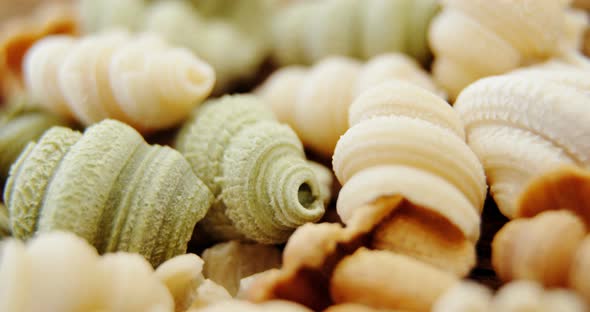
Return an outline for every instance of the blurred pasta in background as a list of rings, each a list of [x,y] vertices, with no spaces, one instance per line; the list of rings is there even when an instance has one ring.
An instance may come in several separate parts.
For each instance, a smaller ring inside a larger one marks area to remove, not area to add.
[[[0,240],[0,312],[196,312],[200,311],[455,312],[579,312],[590,308],[590,58],[589,0],[0,0]]]

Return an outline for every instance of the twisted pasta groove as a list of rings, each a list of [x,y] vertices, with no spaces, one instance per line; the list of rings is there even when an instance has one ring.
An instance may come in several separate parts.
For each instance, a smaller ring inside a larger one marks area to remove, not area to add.
[[[237,80],[251,77],[257,72],[258,68],[270,52],[270,40],[268,30],[275,5],[273,0],[258,0],[219,2],[161,1],[129,0],[125,1],[111,0],[100,1],[82,0],[79,7],[83,29],[90,33],[121,27],[133,31],[145,31],[157,33],[171,43],[187,48],[211,65],[215,69],[216,79],[215,92],[225,90]]]
[[[188,163],[178,152],[166,147],[147,145],[140,135],[130,127],[114,120],[106,120],[87,129],[84,135],[66,128],[54,127],[47,131],[37,143],[30,143],[11,169],[4,195],[10,214],[11,227],[16,238],[29,239],[37,232],[64,230],[72,232],[85,239],[102,253],[116,251],[127,251],[140,253],[155,265],[185,251],[196,222],[204,217],[213,199],[208,189],[192,172]]]
[[[186,117],[192,109],[207,97],[213,88],[215,76],[212,68],[186,50],[179,48],[173,48],[154,35],[142,35],[134,37],[124,32],[110,32],[78,39],[62,36],[52,36],[40,41],[27,53],[24,63],[25,80],[27,89],[34,99],[49,110],[66,117],[74,117],[86,125],[92,124],[107,118],[113,118],[127,123],[143,132],[170,127],[176,124]]]
[[[483,169],[477,158],[465,143],[463,127],[459,117],[447,103],[435,95],[419,87],[394,80],[370,89],[359,95],[350,108],[349,122],[351,126],[339,140],[334,153],[333,166],[337,178],[343,186],[338,197],[337,212],[346,224],[360,208],[382,196],[400,195],[409,202],[410,206],[399,205],[383,223],[378,231],[376,246],[407,254],[459,275],[466,274],[475,263],[475,243],[479,236],[479,217],[486,194],[486,185]],[[442,242],[440,236],[447,238],[454,242]]]
[[[517,205],[517,198],[532,178],[560,165],[569,164],[587,168],[590,164],[590,146],[585,138],[590,137],[590,111],[587,104],[587,91],[590,87],[586,79],[588,72],[569,65],[552,62],[505,75],[482,79],[468,86],[459,96],[455,104],[456,111],[460,114],[466,126],[467,141],[482,163],[489,181],[491,193],[502,213],[510,218],[524,216],[522,211]]]
[[[201,308],[216,301],[232,299],[224,288],[202,277],[203,260],[194,254],[186,254],[175,257],[163,263],[155,270],[150,263],[137,254],[120,252],[99,256],[96,250],[87,242],[71,233],[61,232],[53,232],[41,234],[25,244],[17,240],[8,240],[0,247],[3,257],[0,266],[0,307],[1,311],[60,311],[67,312],[82,311],[95,312],[104,311],[137,312],[151,311],[174,312],[187,311],[191,308]]]
[[[325,157],[331,157],[339,137],[348,129],[348,110],[355,97],[363,91],[382,82],[395,79],[408,81],[433,92],[440,92],[426,72],[422,70],[416,62],[410,58],[401,54],[386,54],[375,58],[363,65],[351,59],[340,57],[327,58],[309,69],[294,66],[281,69],[272,75],[257,91],[265,100],[280,121],[289,124],[298,134],[305,146]]]
[[[319,220],[324,212],[322,190],[314,171],[305,159],[302,146],[294,132],[288,127],[276,122],[271,113],[260,100],[250,96],[227,96],[218,100],[214,100],[197,110],[180,132],[176,146],[188,159],[197,175],[202,178],[218,199],[208,214],[198,227],[203,232],[215,240],[234,238],[248,239],[264,243],[284,243],[295,228],[305,223]]]
[[[429,42],[435,56],[433,68],[434,79],[442,85],[453,99],[458,95],[463,88],[480,78],[504,73],[523,65],[537,62],[559,54],[563,44],[568,49],[578,49],[581,33],[587,23],[582,21],[567,9],[567,1],[541,0],[491,2],[483,0],[444,0],[442,12],[433,19],[429,33]]]
[[[351,0],[330,0],[332,1],[308,2],[292,5],[275,16],[273,29],[274,57],[281,65],[300,64],[313,64],[326,57],[338,55],[363,59],[368,59],[387,52],[403,52],[424,63],[429,55],[426,34],[430,21],[438,10],[438,2],[433,0],[367,0],[363,1]]]

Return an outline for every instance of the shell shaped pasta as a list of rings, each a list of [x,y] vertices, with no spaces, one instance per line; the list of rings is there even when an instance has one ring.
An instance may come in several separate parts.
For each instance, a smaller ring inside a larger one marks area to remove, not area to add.
[[[23,66],[26,88],[32,99],[50,111],[65,117],[73,117],[73,113],[69,107],[59,86],[58,79],[55,79],[68,51],[74,46],[75,40],[68,36],[52,36],[41,40],[28,51],[23,62]]]
[[[36,44],[27,55],[24,68],[28,89],[42,105],[57,113],[67,117],[72,115],[87,126],[108,118],[113,118],[127,123],[144,132],[171,127],[186,117],[194,107],[204,100],[212,90],[215,79],[215,75],[211,67],[186,50],[171,47],[156,35],[142,35],[134,37],[125,32],[115,31],[90,36],[77,40],[62,38],[49,38]]]
[[[216,202],[199,226],[200,233],[212,240],[225,240],[229,239],[252,240],[263,243],[278,243],[286,241],[295,228],[307,222],[314,222],[320,219],[324,212],[324,191],[317,178],[315,172],[305,159],[302,145],[292,129],[277,122],[262,101],[252,96],[226,96],[216,100],[212,100],[196,111],[180,132],[177,138],[176,146],[189,160],[196,174],[201,177],[217,197]]]
[[[326,158],[332,156],[338,138],[348,129],[349,108],[359,93],[373,86],[392,80],[401,80],[425,87],[434,92],[440,93],[436,86],[429,78],[428,74],[420,68],[416,62],[405,56],[398,54],[386,54],[375,58],[363,65],[352,59],[341,57],[332,57],[325,59],[309,69],[295,66],[281,69],[273,74],[257,91],[270,107],[281,122],[288,123],[297,133],[306,147]]]
[[[214,69],[217,77],[216,92],[227,88],[237,79],[250,77],[255,72],[268,53],[268,40],[257,33],[264,28],[266,17],[264,13],[259,12],[255,19],[256,23],[252,23],[251,16],[245,25],[224,20],[214,19],[208,19],[200,14],[192,5],[184,1],[162,1],[150,5],[145,15],[144,30],[159,34],[170,42],[188,49],[210,64]],[[247,5],[243,10],[259,11],[263,9],[255,5]],[[235,13],[245,15],[242,9]],[[243,28],[252,29],[252,32],[248,31]]]
[[[588,86],[579,70],[546,68],[542,66],[502,76],[482,79],[466,88],[458,97],[455,107],[465,123],[468,142],[481,161],[486,171],[492,194],[503,214],[510,218],[518,217],[519,213],[516,200],[526,184],[535,176],[563,164],[574,164],[584,168],[589,166],[590,146],[585,138],[590,137],[590,128],[587,121],[590,120],[590,113],[587,109],[587,94]]]
[[[155,265],[185,251],[196,222],[204,217],[214,198],[207,188],[192,172],[188,163],[178,152],[166,147],[147,145],[141,136],[129,126],[113,120],[106,120],[91,127],[83,134],[64,128],[55,127],[47,131],[36,144],[31,143],[12,167],[4,193],[15,238],[30,239],[34,233],[61,230],[72,232],[85,239],[102,253],[117,251],[131,251],[138,252]]]
[[[316,65],[306,78],[306,82],[301,88],[297,96],[295,110],[295,121],[297,129],[306,140],[310,147],[324,155],[330,155],[333,151],[338,138],[347,128],[347,115],[348,107],[353,99],[352,89],[357,75],[359,71],[360,65],[353,61],[341,58],[333,58]]]
[[[1,245],[0,252],[3,256],[0,265],[0,308],[4,311],[119,311],[124,312],[157,311],[165,312],[186,311],[191,307],[201,307],[207,304],[201,300],[207,288],[219,287],[209,280],[203,281],[202,271],[203,261],[193,253],[176,257],[162,264],[155,271],[149,263],[139,255],[121,252],[99,256],[96,250],[84,240],[71,233],[61,232],[53,232],[39,235],[25,245],[18,240],[8,240]],[[232,298],[227,295],[226,300]]]
[[[70,51],[63,51],[63,62],[55,67],[60,69],[57,74],[58,87],[68,106],[78,120],[87,125],[95,123],[110,116],[120,120],[126,120],[127,116],[122,113],[115,100],[109,84],[109,77],[108,66],[112,52],[129,39],[126,33],[114,33],[100,38],[89,37],[81,39],[70,47]],[[34,71],[34,64],[30,69]]]
[[[487,287],[468,281],[461,281],[438,298],[433,307],[433,312],[465,312],[469,311],[476,312],[507,311],[505,312],[530,311],[556,311],[581,312],[586,310],[585,304],[577,294],[569,290],[561,289],[544,289],[540,284],[530,281],[516,281],[508,283],[501,287],[495,295]]]
[[[381,165],[399,165],[417,168],[439,176],[448,181],[461,191],[469,200],[476,211],[481,211],[486,193],[485,178],[482,167],[477,158],[469,148],[466,143],[448,130],[421,120],[410,119],[406,117],[396,117],[380,116],[360,123],[350,128],[339,141],[334,155],[333,162],[335,173],[341,183],[345,184],[357,173],[374,166]]]
[[[497,233],[492,244],[492,263],[496,272],[505,281],[520,279],[532,280],[549,287],[564,287],[568,285],[568,275],[573,258],[586,233],[586,229],[583,222],[573,214],[567,211],[548,211],[529,219],[520,219],[509,222]],[[561,234],[558,236],[548,235],[547,228],[553,229]]]
[[[567,8],[567,1],[507,1],[500,3],[494,3],[483,0],[450,0],[441,2],[444,10],[434,18],[430,27],[429,42],[436,57],[433,66],[434,79],[441,84],[454,100],[463,88],[480,78],[504,73],[523,65],[537,62],[561,54],[562,41],[576,42],[571,37],[580,36],[579,27]],[[572,50],[575,43],[567,45],[566,50]]]
[[[398,195],[410,202],[409,206],[400,206],[380,227],[376,236],[383,244],[376,242],[377,246],[408,254],[421,260],[459,275],[466,274],[475,261],[474,245],[479,236],[479,214],[483,207],[487,189],[483,169],[480,162],[465,142],[462,122],[449,104],[432,93],[419,87],[394,80],[377,86],[362,93],[350,107],[349,114],[351,126],[338,142],[333,157],[333,167],[337,178],[343,185],[337,201],[337,211],[344,223],[348,223],[370,203],[381,197]],[[454,244],[438,242],[429,238],[429,231],[445,232],[446,237],[460,237]],[[413,237],[417,245],[413,247],[402,238],[401,228],[414,232],[404,235]],[[440,221],[430,222],[429,217]],[[447,223],[450,227],[438,227]]]
[[[40,310],[47,309],[64,311],[85,310],[95,310],[105,307],[122,311],[136,311],[133,307],[147,309],[160,306],[165,311],[173,311],[173,304],[171,296],[152,274],[153,268],[137,255],[121,254],[100,258],[94,249],[83,240],[69,233],[57,232],[37,237],[25,247],[20,242],[12,241],[2,250],[9,258],[18,257],[22,262],[19,269],[12,272],[11,276],[4,276],[3,281],[21,286],[14,289],[15,298],[8,297],[7,289],[0,288],[1,297],[6,296],[1,304],[5,307],[18,304],[22,310]],[[135,287],[131,288],[127,285],[124,289],[117,285],[115,273],[123,273],[118,280],[133,281]],[[10,269],[10,262],[2,262],[1,270]],[[18,283],[19,280],[27,280],[31,283]]]

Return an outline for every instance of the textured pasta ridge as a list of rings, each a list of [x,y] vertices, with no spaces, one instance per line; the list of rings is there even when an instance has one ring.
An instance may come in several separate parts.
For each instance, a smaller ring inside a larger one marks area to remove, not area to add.
[[[349,108],[356,96],[369,88],[390,80],[401,80],[413,83],[433,92],[440,92],[427,73],[412,59],[402,54],[385,54],[374,58],[364,64],[352,59],[343,57],[332,57],[324,59],[310,68],[295,66],[286,67],[279,70],[269,77],[266,81],[257,91],[260,95],[271,108],[279,121],[289,124],[297,133],[306,147],[326,158],[331,157],[339,137],[348,129]]]
[[[133,128],[114,120],[106,120],[86,129],[84,134],[62,127],[52,127],[35,143],[30,143],[12,166],[4,192],[4,197],[9,211],[12,234],[17,239],[31,239],[35,234],[58,230],[72,232],[85,239],[101,253],[123,251],[140,253],[155,266],[174,256],[185,252],[195,224],[204,217],[213,200],[213,196],[206,186],[193,174],[187,161],[177,152],[167,147],[148,145]]]
[[[24,63],[25,87],[34,100],[49,110],[66,117],[73,117],[87,126],[108,118],[120,120],[143,132],[172,127],[187,117],[195,106],[199,105],[210,93],[216,80],[212,67],[185,49],[172,47],[157,36],[147,34],[134,36],[122,31],[114,31],[84,37],[80,39],[63,36],[51,36],[37,42],[26,54]]]

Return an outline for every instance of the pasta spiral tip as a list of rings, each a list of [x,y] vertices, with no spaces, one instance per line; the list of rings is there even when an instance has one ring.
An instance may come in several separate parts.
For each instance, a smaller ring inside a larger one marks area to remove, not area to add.
[[[417,86],[397,81],[391,81],[379,85],[360,94],[351,106],[349,115],[351,126],[339,140],[333,156],[333,167],[337,178],[343,184],[337,203],[337,210],[344,223],[348,224],[366,205],[383,196],[402,195],[409,204],[398,204],[376,230],[374,246],[411,255],[421,260],[460,275],[466,274],[475,262],[474,245],[479,236],[479,220],[487,189],[483,169],[478,159],[465,143],[462,123],[459,117],[447,103],[433,94]],[[440,235],[446,237],[450,242],[437,241]]]
[[[284,242],[295,228],[305,223],[319,220],[324,212],[322,189],[314,171],[306,161],[301,143],[291,128],[275,121],[270,110],[266,108],[263,102],[252,96],[226,96],[218,100],[213,100],[197,110],[191,119],[184,126],[177,139],[177,148],[189,159],[195,173],[202,178],[217,197],[216,203],[199,226],[200,230],[215,240],[230,238],[244,238],[264,243],[275,243]]]
[[[126,251],[139,253],[155,265],[185,251],[196,222],[204,217],[214,197],[207,188],[192,172],[188,163],[178,152],[166,147],[147,145],[139,133],[128,126],[113,120],[106,120],[87,129],[84,134],[64,128],[54,127],[47,131],[36,144],[31,142],[12,167],[4,195],[10,214],[11,227],[16,238],[29,239],[36,233],[63,230],[72,232],[85,239],[101,252]]]

